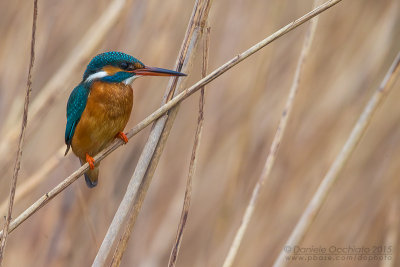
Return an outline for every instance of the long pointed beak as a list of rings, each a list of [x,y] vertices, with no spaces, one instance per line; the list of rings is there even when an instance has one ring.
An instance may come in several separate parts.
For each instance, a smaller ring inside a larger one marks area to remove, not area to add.
[[[132,73],[135,73],[136,75],[147,76],[187,76],[186,74],[170,70],[166,69],[159,68],[153,67],[147,67],[146,65],[146,67],[138,69],[132,71]]]

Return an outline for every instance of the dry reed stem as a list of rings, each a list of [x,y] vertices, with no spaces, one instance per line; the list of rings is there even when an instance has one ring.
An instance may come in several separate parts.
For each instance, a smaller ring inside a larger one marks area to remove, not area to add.
[[[99,264],[98,258],[100,254],[103,262],[108,255],[119,231],[123,226],[124,222],[127,221],[124,232],[115,250],[112,261],[112,266],[118,266],[125,250],[138,214],[150,183],[164,146],[178,110],[178,105],[172,109],[163,117],[156,121],[139,159],[125,195],[116,213],[93,265],[96,266]],[[193,10],[179,54],[176,64],[176,70],[188,73],[188,67],[194,56],[198,41],[201,37],[211,4],[211,0],[197,0],[194,5]],[[163,103],[170,101],[176,92],[176,88],[181,86],[183,80],[174,78],[170,82],[165,93]]]
[[[6,233],[1,237],[0,252],[0,266],[2,265],[2,261],[4,257],[4,253],[6,246],[8,234],[9,225],[10,225],[17,182],[18,175],[20,167],[20,163],[22,155],[24,139],[28,116],[28,110],[29,104],[30,94],[32,90],[32,71],[35,59],[35,48],[36,26],[38,10],[38,0],[34,0],[33,14],[32,29],[31,46],[30,57],[30,61],[27,80],[27,86],[25,98],[24,109],[20,134],[17,153],[14,168],[13,176],[11,182],[10,192],[9,197],[9,203],[8,212],[5,224],[3,228],[3,232]]]
[[[22,184],[18,185],[18,189],[15,194],[14,203],[18,203],[19,201],[30,193],[42,182],[46,179],[48,173],[54,169],[64,157],[65,149],[64,144],[54,155],[47,159],[47,160],[35,173],[26,179]],[[0,216],[5,213],[8,205],[8,200],[6,199],[0,204]]]
[[[169,110],[190,96],[195,92],[205,85],[209,83],[236,65],[275,40],[287,33],[336,4],[343,0],[330,0],[298,19],[290,23],[242,53],[236,56],[216,69],[204,78],[200,80],[190,87],[186,89],[151,114],[127,132],[126,134],[129,140],[131,138],[154,121],[164,115]],[[9,232],[13,231],[17,227],[41,208],[81,176],[85,172],[88,170],[88,164],[86,163],[79,168],[54,188],[40,198],[11,222]],[[124,143],[121,139],[116,139],[106,148],[95,156],[94,159],[97,163],[101,161]],[[0,237],[4,234],[1,230]]]
[[[104,38],[108,32],[117,21],[126,3],[126,0],[114,0],[106,9],[102,15],[93,24],[81,40],[66,58],[64,63],[45,85],[43,88],[33,100],[30,107],[30,113],[29,117],[30,121],[30,129],[34,129],[40,124],[41,120],[36,118],[41,114],[47,110],[48,112],[49,107],[56,102],[55,99],[62,94],[62,92],[68,89],[65,85],[70,77],[65,74],[73,73],[81,63],[87,60]],[[8,155],[12,144],[16,141],[19,129],[15,126],[10,128],[5,134],[0,143],[0,155]],[[0,162],[0,169],[3,169],[5,162]],[[17,121],[18,112],[15,119]]]
[[[293,106],[294,102],[299,86],[301,77],[306,59],[309,53],[310,49],[318,22],[318,17],[314,17],[311,21],[303,43],[302,49],[298,60],[296,69],[290,90],[282,115],[268,154],[262,173],[254,187],[250,200],[243,215],[239,229],[237,231],[224,262],[223,267],[230,267],[233,263],[244,236],[254,212],[254,210],[260,195],[260,191],[265,182],[269,179],[271,170],[275,161],[281,141],[285,131]],[[314,9],[318,4],[319,0],[314,0]]]
[[[389,92],[400,71],[400,51],[396,57],[380,85],[368,102],[359,118],[346,142],[325,176],[316,192],[306,208],[291,234],[285,246],[293,247],[301,242],[309,228],[326,199],[331,189],[339,176],[340,173],[358,144],[366,130],[377,108],[384,98]],[[274,263],[274,267],[284,266],[288,263],[285,259],[286,254],[283,249]]]
[[[203,128],[204,114],[204,87],[200,89],[198,120],[192,152],[191,158],[189,166],[189,170],[185,192],[184,201],[180,220],[176,236],[175,242],[172,248],[168,264],[169,267],[175,267],[183,235],[187,220],[190,207],[191,198],[192,190],[192,182],[193,176],[195,172],[197,163],[197,159],[199,151],[198,149],[200,145],[202,132]],[[202,75],[203,79],[206,76],[208,67],[209,51],[210,27],[207,27],[205,36],[203,37],[204,41],[203,48],[203,58]]]
[[[384,249],[381,254],[390,255],[392,259],[382,260],[380,266],[383,267],[391,267],[395,266],[396,259],[397,245],[398,236],[399,222],[399,199],[396,197],[391,204],[388,212],[387,219],[387,233],[384,242]]]

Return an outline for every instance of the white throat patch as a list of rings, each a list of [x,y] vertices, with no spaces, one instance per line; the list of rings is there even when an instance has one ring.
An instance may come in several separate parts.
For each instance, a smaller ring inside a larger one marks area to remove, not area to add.
[[[123,83],[127,85],[131,84],[136,78],[142,77],[142,75],[135,75],[129,78],[124,80]]]

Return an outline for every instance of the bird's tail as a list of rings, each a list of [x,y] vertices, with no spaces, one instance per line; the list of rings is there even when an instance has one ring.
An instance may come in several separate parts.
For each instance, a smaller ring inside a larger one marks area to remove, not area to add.
[[[85,180],[88,187],[91,188],[95,187],[98,183],[99,169],[99,164],[95,164],[95,167],[92,171],[91,169],[87,170],[84,174]],[[80,159],[81,165],[83,165],[87,162],[85,162],[81,160]]]

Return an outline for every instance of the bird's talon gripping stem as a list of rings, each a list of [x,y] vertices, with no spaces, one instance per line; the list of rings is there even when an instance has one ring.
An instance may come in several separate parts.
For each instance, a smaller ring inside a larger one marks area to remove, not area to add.
[[[92,171],[95,167],[94,163],[95,163],[94,159],[87,153],[86,154],[86,161],[89,165],[89,166]]]
[[[128,139],[126,135],[122,132],[117,132],[119,133],[115,136],[123,140],[123,141],[126,145],[128,143]]]

